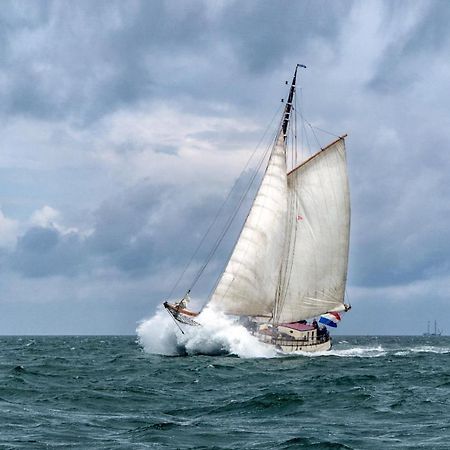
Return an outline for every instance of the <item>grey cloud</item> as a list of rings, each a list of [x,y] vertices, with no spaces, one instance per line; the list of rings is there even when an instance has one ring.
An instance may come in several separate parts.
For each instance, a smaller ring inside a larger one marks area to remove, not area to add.
[[[145,112],[164,103],[200,117],[246,118],[261,126],[267,111],[285,94],[283,82],[297,61],[311,66],[306,74],[309,92],[305,91],[305,115],[311,122],[331,131],[349,131],[348,152],[353,211],[349,290],[366,292],[359,311],[368,311],[372,293],[378,301],[385,289],[413,286],[417,280],[428,281],[430,294],[437,278],[449,275],[450,234],[449,227],[449,126],[445,71],[450,34],[447,28],[450,10],[446,2],[416,2],[422,15],[401,40],[390,26],[389,14],[397,21],[403,20],[406,2],[248,2],[223,2],[213,10],[210,2],[136,2],[131,5],[120,2],[29,3],[31,10],[0,10],[1,106],[2,116],[10,121],[37,118],[49,124],[57,120],[66,123],[68,131],[61,148],[72,144],[83,155],[91,140],[106,138],[97,148],[126,159],[127,153],[149,151],[142,138],[115,146],[94,122],[122,107],[131,112],[146,104]],[[91,161],[88,170],[43,171],[30,168],[3,169],[12,180],[8,192],[21,192],[4,199],[23,224],[40,202],[58,209],[69,223],[74,216],[78,228],[94,230],[89,236],[78,233],[65,234],[53,228],[30,228],[23,233],[14,251],[1,253],[2,269],[30,286],[61,279],[72,288],[60,294],[68,299],[83,279],[83,288],[95,285],[92,273],[108,274],[92,298],[103,295],[106,306],[112,290],[110,282],[140,305],[141,315],[146,293],[159,298],[182,271],[226,194],[211,190],[202,179],[188,186],[176,180],[162,186],[158,179],[144,180],[125,190],[120,177]],[[193,136],[220,151],[254,147],[253,132],[230,131],[224,135],[206,130]],[[219,250],[198,288],[205,296],[223,266],[246,212],[237,220],[230,237]],[[365,5],[375,4],[384,12],[379,30],[368,31],[369,47],[353,40],[365,37],[358,18],[371,21]],[[189,284],[220,230],[217,226],[180,285],[180,292]],[[32,136],[21,144],[37,150],[35,156],[30,151],[22,159],[51,165],[53,152],[46,161]],[[178,149],[170,145],[154,143],[153,152],[177,155]],[[380,319],[389,307],[387,299],[378,310]],[[72,141],[79,130],[84,134],[81,143]],[[67,182],[68,189],[55,193],[61,182]],[[442,62],[443,73],[435,73],[437,62]],[[365,72],[360,74],[355,61],[361,62]],[[58,148],[61,136],[50,143]],[[131,290],[137,283],[142,289],[137,293]],[[414,296],[416,307],[424,299]],[[161,281],[147,286],[148,279]],[[84,180],[72,185],[73,177]],[[396,319],[403,307],[396,307]],[[219,222],[223,225],[228,209]]]
[[[21,33],[34,42],[36,32],[40,40],[33,51],[26,47],[26,40],[16,46],[18,54],[7,47],[2,70],[8,75],[9,85],[0,93],[4,114],[17,114],[54,119],[64,117],[77,123],[86,124],[116,109],[145,101],[147,105],[159,99],[167,100],[176,97],[178,102],[186,102],[190,107],[213,108],[216,101],[239,104],[250,110],[255,91],[262,91],[256,79],[249,85],[250,75],[262,76],[278,67],[288,54],[291,67],[301,55],[292,54],[292,50],[301,53],[311,39],[318,38],[334,47],[340,28],[336,16],[346,13],[350,6],[347,2],[310,2],[301,7],[292,9],[290,3],[256,2],[228,2],[214,14],[208,14],[208,2],[196,1],[174,5],[168,1],[137,2],[134,8],[126,8],[119,2],[78,2],[74,4],[58,3],[38,4],[35,22],[31,28],[24,24],[19,14],[11,14],[13,26],[6,31],[5,42],[11,42]],[[247,78],[235,71],[244,66],[248,68]],[[245,85],[249,93],[242,97],[243,89],[236,89]],[[191,58],[199,64],[186,64]],[[286,9],[292,12],[286,17]]]
[[[206,186],[193,186],[186,190],[172,186],[153,185],[145,183],[120,197],[103,205],[96,213],[95,233],[87,240],[88,245],[107,262],[124,271],[134,275],[140,275],[166,267],[172,267],[174,273],[186,264],[214,218],[223,198],[208,194]],[[212,246],[214,237],[218,235],[218,229],[213,229],[201,251],[197,255],[194,266],[204,259]],[[217,221],[223,226],[224,216]],[[225,216],[230,211],[222,211]]]
[[[450,186],[447,173],[450,168],[450,157],[448,152],[438,150],[445,147],[446,138],[445,133],[430,129],[427,141],[419,144],[423,129],[413,130],[397,130],[400,140],[373,147],[371,152],[367,147],[364,154],[354,147],[354,153],[350,155],[352,180],[353,219],[352,230],[350,283],[360,286],[384,286],[408,284],[416,280],[424,280],[446,272],[449,266],[450,242],[450,230],[447,225],[450,220],[450,208],[438,199],[450,197]],[[368,158],[377,164],[368,165],[363,162]]]
[[[450,21],[450,9],[447,1],[436,1],[434,2],[413,2],[412,5],[422,7],[418,12],[419,18],[417,24],[408,31],[407,35],[391,42],[378,65],[373,77],[368,83],[368,88],[382,94],[397,94],[401,91],[411,88],[426,77],[425,73],[429,70],[428,61],[437,58],[448,58],[448,45],[450,38],[448,31],[448,25]],[[407,4],[400,2],[386,3],[386,26],[390,25],[389,16],[401,15],[405,13],[404,9]]]
[[[152,149],[157,153],[161,153],[171,155],[177,155],[179,150],[179,149],[174,146],[168,145],[158,145],[160,146],[156,146]]]
[[[226,5],[223,16],[219,20],[220,31],[231,44],[239,58],[239,62],[251,72],[258,73],[273,70],[285,61],[286,56],[292,64],[304,62],[299,60],[305,52],[312,38],[321,39],[333,48],[338,42],[337,37],[341,29],[341,24],[337,18],[346,15],[351,7],[351,3],[339,1],[333,2],[319,1],[299,3],[297,8],[292,8],[292,2],[284,0],[277,2],[264,1],[236,2],[231,2]]]
[[[70,5],[66,3],[34,4],[38,16],[30,27],[19,12],[13,10],[8,16],[11,26],[6,28],[4,43],[16,42],[14,48],[19,51],[15,53],[5,43],[2,69],[9,79],[9,85],[1,94],[4,114],[21,114],[51,118],[67,117],[83,123],[101,116],[122,105],[135,103],[146,97],[149,102],[154,94],[154,72],[161,64],[161,52],[165,53],[168,46],[173,45],[177,56],[185,47],[198,45],[199,30],[205,30],[203,3],[199,2],[191,3],[188,8],[177,7],[176,19],[171,13],[168,2],[138,2],[135,14],[132,8],[126,8],[119,2],[80,2]],[[26,36],[31,45],[28,49],[26,39],[20,45],[17,36]],[[29,51],[34,44],[37,50]]]
[[[432,2],[422,3],[423,8],[421,12],[420,22],[406,43],[404,50],[406,55],[412,57],[417,56],[417,52],[429,52],[433,53],[445,50],[450,40],[448,29],[448,25],[450,20],[450,10],[448,6],[448,2],[444,0],[437,0]]]
[[[74,233],[63,235],[54,228],[33,227],[24,232],[26,233],[18,239],[16,248],[9,260],[12,268],[19,272],[26,277],[43,277],[55,275],[73,275],[79,272],[81,263],[85,263],[83,256],[83,243],[79,236]]]
[[[110,267],[133,276],[144,276],[149,273],[170,266],[176,270],[184,265],[192,254],[214,217],[223,198],[208,194],[207,187],[194,186],[190,189],[185,190],[171,186],[142,183],[123,194],[104,202],[93,214],[93,233],[85,236],[75,231],[64,234],[54,227],[31,227],[19,238],[15,249],[9,255],[3,254],[3,262],[7,261],[9,267],[27,277],[42,277],[60,275],[71,277],[90,272],[97,267]],[[212,239],[218,234],[218,230],[214,230],[202,251],[197,256],[194,266],[205,258],[212,245]],[[223,225],[224,217],[218,223]],[[224,216],[230,211],[223,211]]]

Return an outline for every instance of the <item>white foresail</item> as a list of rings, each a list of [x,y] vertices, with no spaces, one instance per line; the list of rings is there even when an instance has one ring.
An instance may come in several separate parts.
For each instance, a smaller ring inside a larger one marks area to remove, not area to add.
[[[287,211],[287,182],[285,148],[283,137],[280,133],[269,160],[268,165],[255,199],[227,266],[208,304],[216,307],[228,314],[237,315],[268,316],[272,315],[275,296],[278,286],[284,248]]]
[[[288,220],[286,236],[287,242],[282,272],[281,293],[276,305],[274,318],[276,322],[291,322],[310,318],[332,310],[343,310],[348,258],[350,218],[350,204],[344,138],[337,141],[315,155],[288,174]]]

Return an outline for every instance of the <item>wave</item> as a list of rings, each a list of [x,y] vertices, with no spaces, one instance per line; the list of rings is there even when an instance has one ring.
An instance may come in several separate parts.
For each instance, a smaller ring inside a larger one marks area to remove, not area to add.
[[[422,353],[446,354],[450,353],[450,348],[446,347],[428,346],[420,346],[400,349],[396,348],[386,348],[380,345],[377,346],[357,347],[341,349],[331,349],[331,351],[310,353],[302,352],[294,352],[308,357],[324,356],[349,357],[369,358],[382,357],[387,355],[400,356],[407,356]]]
[[[160,306],[154,316],[140,323],[137,329],[138,341],[147,353],[166,355],[222,355],[227,354],[234,355],[244,358],[270,358],[278,355],[275,349],[261,342],[249,333],[247,329],[231,318],[210,308],[205,308],[195,320],[203,326],[195,327],[181,325],[184,334],[179,330],[173,320]]]
[[[305,356],[310,357],[319,357],[323,356],[332,357],[345,357],[350,358],[357,357],[362,358],[379,357],[384,356],[388,353],[381,345],[376,347],[356,347],[344,349],[332,349],[327,351],[315,352],[307,352],[301,351],[293,352],[293,354]]]
[[[397,356],[403,356],[420,353],[446,354],[450,353],[450,348],[448,347],[442,347],[425,345],[423,346],[419,346],[406,349],[399,350],[394,353]]]

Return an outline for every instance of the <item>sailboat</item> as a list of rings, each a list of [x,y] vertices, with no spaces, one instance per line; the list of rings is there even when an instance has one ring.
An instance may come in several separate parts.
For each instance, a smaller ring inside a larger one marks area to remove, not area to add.
[[[422,334],[425,337],[436,337],[441,336],[442,332],[442,330],[438,329],[437,326],[437,322],[438,321],[434,320],[434,333],[430,332],[430,321],[428,321],[427,326],[427,332]]]
[[[227,264],[205,306],[238,318],[259,340],[284,352],[303,351],[311,352],[330,350],[332,342],[327,326],[335,327],[343,312],[347,312],[351,307],[344,302],[348,262],[350,219],[350,199],[346,164],[345,135],[341,136],[291,169],[287,170],[287,149],[288,131],[295,111],[294,104],[298,69],[305,66],[297,64],[264,174],[254,200]],[[195,325],[197,313],[189,311],[184,297],[179,303],[164,302],[165,309],[180,323]]]

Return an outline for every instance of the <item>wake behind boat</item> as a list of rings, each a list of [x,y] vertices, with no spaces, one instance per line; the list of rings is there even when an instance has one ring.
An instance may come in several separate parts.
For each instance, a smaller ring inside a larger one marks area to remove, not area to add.
[[[341,313],[349,310],[350,306],[344,303],[349,247],[350,213],[350,201],[346,166],[345,135],[340,137],[289,171],[287,169],[287,151],[288,135],[296,109],[294,104],[298,68],[306,66],[297,65],[278,129],[274,139],[264,175],[245,222],[225,269],[221,275],[213,292],[205,306],[238,318],[243,325],[261,341],[285,352],[300,351],[323,351],[331,348],[331,338],[326,327],[336,327],[341,318]],[[194,319],[198,314],[187,309],[188,293],[179,303],[163,303],[166,309],[176,321],[186,325],[199,325]]]

